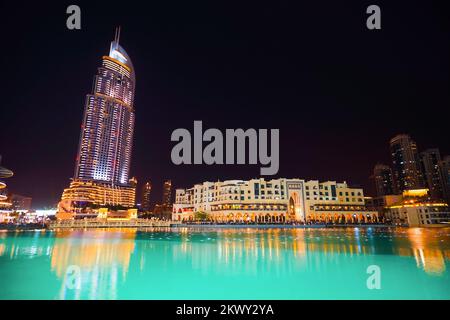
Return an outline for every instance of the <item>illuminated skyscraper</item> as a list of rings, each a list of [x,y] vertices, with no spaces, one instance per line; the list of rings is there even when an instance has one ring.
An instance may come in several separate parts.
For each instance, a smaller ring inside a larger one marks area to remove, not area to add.
[[[78,179],[99,181],[115,185],[128,185],[135,116],[133,107],[135,83],[135,74],[131,60],[125,51],[119,44],[119,35],[116,33],[116,38],[111,44],[109,55],[102,58],[102,64],[94,78],[93,93],[87,95],[86,100],[80,140],[74,178]]]
[[[374,167],[374,171],[373,175],[375,180],[376,192],[379,197],[386,195],[391,195],[396,194],[395,187],[393,179],[393,174],[391,169],[389,166],[382,164],[378,164]]]
[[[145,183],[142,189],[141,202],[141,207],[144,212],[146,212],[150,211],[150,197],[152,186],[151,182],[149,181]]]
[[[445,156],[439,163],[440,172],[442,184],[443,194],[444,198],[450,206],[450,156]]]
[[[439,163],[441,160],[440,151],[436,148],[431,148],[433,149],[428,149],[420,153],[420,158],[425,186],[429,189],[430,196],[434,199],[443,199],[444,194],[442,177],[440,171]]]
[[[390,140],[390,145],[393,167],[395,176],[395,180],[397,184],[397,189],[400,193],[405,190],[422,188],[424,184],[423,181],[420,166],[420,162],[416,144],[409,135],[404,134],[400,134]]]
[[[80,202],[88,202],[100,205],[121,205],[127,207],[134,206],[135,200],[135,188],[129,183],[129,176],[135,116],[134,107],[135,75],[133,64],[125,50],[119,45],[120,29],[117,29],[115,38],[110,47],[109,55],[102,57],[102,63],[94,77],[93,92],[87,95],[85,105],[78,151],[75,168],[74,178],[70,187],[64,191],[62,199]]]
[[[162,205],[166,207],[170,207],[172,204],[171,199],[171,195],[172,187],[171,180],[166,180],[165,182],[164,180],[163,191],[163,200]]]

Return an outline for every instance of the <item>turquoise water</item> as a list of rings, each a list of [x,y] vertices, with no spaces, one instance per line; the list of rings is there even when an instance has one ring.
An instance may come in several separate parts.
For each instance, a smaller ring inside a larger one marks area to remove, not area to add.
[[[0,299],[450,299],[450,229],[389,229],[385,228],[305,229],[182,229],[56,231],[0,232]],[[368,289],[367,280],[371,275],[366,272],[370,265],[378,265],[380,273],[379,281],[380,289]]]

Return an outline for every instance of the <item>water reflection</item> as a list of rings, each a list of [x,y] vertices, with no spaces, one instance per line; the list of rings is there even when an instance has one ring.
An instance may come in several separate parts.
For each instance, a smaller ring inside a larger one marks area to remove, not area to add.
[[[56,299],[108,299],[127,298],[122,293],[128,281],[143,290],[150,290],[158,285],[164,286],[164,281],[180,281],[194,273],[207,277],[236,276],[236,279],[247,279],[269,274],[275,279],[282,276],[304,274],[308,276],[333,271],[335,275],[345,274],[346,269],[353,267],[352,263],[367,263],[381,256],[392,256],[409,257],[414,267],[432,276],[442,276],[446,271],[446,264],[450,259],[450,229],[422,229],[418,228],[400,229],[362,228],[328,229],[196,229],[186,228],[174,229],[159,228],[143,230],[134,229],[73,231],[0,233],[0,257],[10,260],[48,258],[50,271],[58,278],[60,287]],[[81,283],[79,288],[71,288],[67,283],[71,275],[66,272],[72,266],[80,267]],[[144,275],[149,281],[143,285],[141,280]],[[131,273],[132,279],[126,279]]]
[[[209,263],[218,261],[229,268],[246,268],[252,270],[255,263],[258,259],[263,259],[271,265],[280,266],[272,261],[282,261],[288,252],[292,253],[299,261],[304,260],[307,266],[311,266],[311,259],[319,259],[317,253],[323,253],[323,257],[328,262],[345,257],[362,256],[391,255],[410,257],[414,257],[417,267],[430,274],[439,275],[446,271],[446,262],[450,256],[450,229],[423,229],[419,228],[401,229],[393,229],[388,232],[384,229],[360,228],[334,229],[247,229],[224,229],[208,232],[201,230],[183,229],[179,231],[182,240],[179,246],[173,246],[173,260],[185,255],[190,255],[192,262],[192,268],[207,270]],[[202,250],[197,250],[199,241],[204,243]]]
[[[55,234],[55,239],[51,256],[51,270],[62,280],[59,299],[75,298],[79,299],[82,292],[87,288],[89,299],[116,299],[117,287],[119,281],[125,282],[130,263],[131,256],[135,247],[135,239],[136,231],[132,229],[117,230],[111,229],[104,230],[80,231],[57,231]],[[67,273],[71,265],[80,268],[80,277],[81,281],[80,285],[74,288],[68,284],[72,275]]]
[[[413,229],[408,229],[408,238],[411,244],[411,248],[418,267],[423,269],[430,274],[440,275],[446,270],[445,259],[450,256],[450,249],[441,249],[440,244],[446,240],[442,238],[426,229],[420,228],[415,228]],[[405,250],[402,250],[403,253]]]

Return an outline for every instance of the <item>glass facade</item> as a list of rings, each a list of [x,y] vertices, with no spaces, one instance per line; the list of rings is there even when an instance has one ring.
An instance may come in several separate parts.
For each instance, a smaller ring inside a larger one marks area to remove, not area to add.
[[[135,116],[133,104],[134,100],[135,78],[133,66],[130,59],[124,49],[115,40],[111,44],[110,54],[103,57],[102,64],[94,78],[93,92],[86,97],[85,107],[78,153],[76,163],[74,178],[81,180],[91,180],[106,183],[110,185],[128,186],[129,180],[129,175]]]

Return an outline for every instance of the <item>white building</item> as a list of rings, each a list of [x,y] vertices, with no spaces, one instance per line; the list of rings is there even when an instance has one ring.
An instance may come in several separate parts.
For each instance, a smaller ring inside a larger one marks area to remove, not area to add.
[[[396,224],[402,224],[414,227],[446,225],[450,227],[450,211],[448,205],[444,203],[421,203],[419,204],[403,204],[390,207],[388,211],[387,217]]]
[[[450,225],[450,210],[448,204],[442,201],[434,201],[429,198],[428,189],[414,189],[412,190],[405,190],[402,195],[402,201],[386,207],[386,218],[390,220],[395,224],[407,225],[409,226],[418,227],[446,226]]]
[[[299,179],[287,179],[283,178],[268,180],[261,178],[247,181],[239,180],[230,180],[197,184],[188,189],[176,189],[176,201],[173,206],[173,220],[196,220],[195,213],[202,212],[207,213],[210,219],[217,222],[233,221],[238,222],[282,222],[289,221],[310,222],[308,221],[341,223],[350,222],[365,222],[376,221],[378,216],[376,211],[367,211],[365,207],[363,190],[359,188],[349,188],[346,182],[338,183],[334,181],[320,182],[316,180],[306,181]]]

